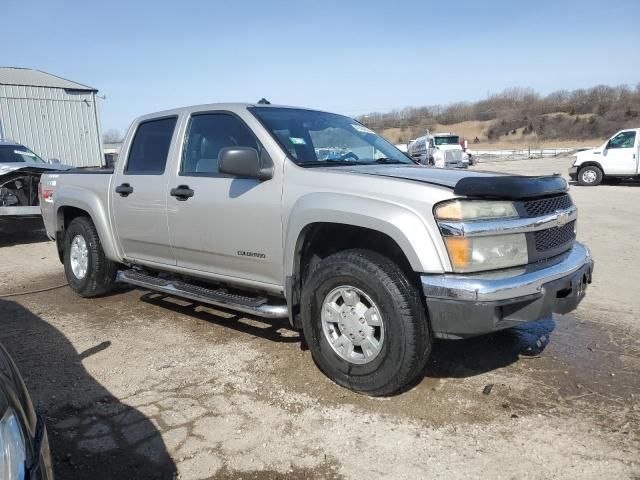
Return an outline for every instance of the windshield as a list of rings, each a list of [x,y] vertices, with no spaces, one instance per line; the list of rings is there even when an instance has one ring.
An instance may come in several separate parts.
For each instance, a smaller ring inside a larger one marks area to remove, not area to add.
[[[253,107],[248,110],[258,117],[296,164],[303,166],[336,166],[348,164],[363,164],[386,163],[410,164],[414,162],[391,144],[363,125],[350,118],[335,114],[300,109],[269,107]]]
[[[435,144],[438,145],[458,145],[459,143],[459,137],[457,136],[438,136],[433,138],[435,138]]]
[[[0,145],[0,163],[47,163],[33,152],[24,146],[18,145]]]

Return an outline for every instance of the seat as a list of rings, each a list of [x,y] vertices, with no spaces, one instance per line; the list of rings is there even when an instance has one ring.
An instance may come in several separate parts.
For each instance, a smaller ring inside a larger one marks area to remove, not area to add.
[[[218,173],[218,157],[219,151],[225,146],[215,140],[203,136],[200,147],[200,158],[197,162],[195,171],[198,173]]]

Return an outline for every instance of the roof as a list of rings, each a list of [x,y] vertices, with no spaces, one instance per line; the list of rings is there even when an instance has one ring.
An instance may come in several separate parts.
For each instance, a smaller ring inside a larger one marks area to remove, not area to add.
[[[57,88],[69,90],[76,90],[97,92],[97,89],[81,84],[38,70],[25,68],[11,67],[0,67],[0,84],[9,85],[31,86],[42,87]]]
[[[230,111],[234,113],[238,113],[252,107],[263,108],[268,109],[272,108],[277,109],[288,109],[305,110],[326,113],[332,113],[317,109],[295,106],[239,102],[231,103],[220,103],[200,104],[154,112],[137,117],[133,122],[136,123],[165,116],[178,115],[184,113],[190,114],[194,112],[215,111],[219,110],[224,111]]]

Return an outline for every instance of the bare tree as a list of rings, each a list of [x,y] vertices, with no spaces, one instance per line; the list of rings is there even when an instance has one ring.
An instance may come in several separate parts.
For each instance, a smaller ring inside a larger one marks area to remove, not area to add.
[[[486,98],[475,102],[459,102],[446,105],[435,105],[419,107],[410,106],[388,112],[375,112],[358,118],[371,128],[380,132],[392,131],[394,142],[399,135],[414,138],[421,135],[436,124],[453,124],[469,120],[490,121],[484,134],[492,140],[521,131],[523,135],[537,135],[539,139],[573,139],[605,137],[618,130],[637,126],[637,119],[640,115],[640,82],[635,87],[598,85],[587,89],[560,90],[541,96],[530,87],[510,87],[498,93],[488,94]],[[400,128],[401,132],[393,131]]]
[[[115,129],[109,129],[103,133],[102,138],[103,143],[118,143],[122,142],[123,138],[123,136],[119,130]]]

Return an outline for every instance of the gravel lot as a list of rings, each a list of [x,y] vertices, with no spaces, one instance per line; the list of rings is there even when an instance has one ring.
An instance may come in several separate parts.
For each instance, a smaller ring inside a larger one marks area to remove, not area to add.
[[[422,382],[410,391],[392,398],[376,399],[358,395],[336,386],[319,372],[297,334],[284,322],[269,323],[125,287],[102,299],[84,300],[65,287],[39,293],[0,298],[0,341],[9,349],[21,369],[38,409],[47,415],[51,446],[59,479],[170,478],[190,479],[351,478],[640,478],[640,324],[640,264],[636,243],[640,237],[640,183],[590,188],[572,186],[572,195],[580,210],[579,238],[590,246],[596,261],[595,279],[578,311],[537,325],[470,340],[437,343]],[[65,279],[53,245],[40,235],[0,232],[0,295],[62,285]],[[482,163],[474,168],[533,174],[566,172],[571,158]]]

